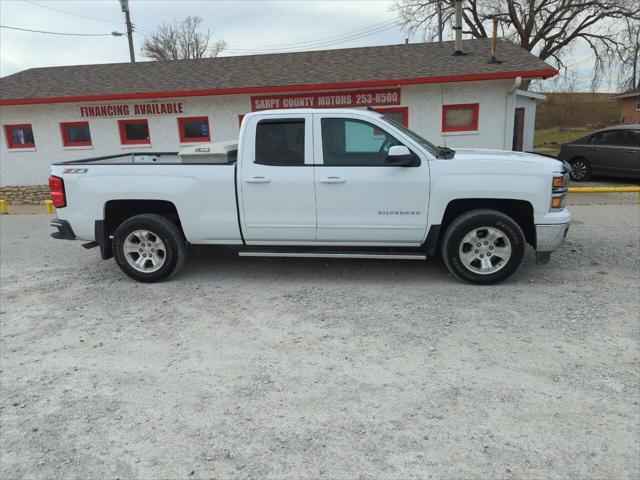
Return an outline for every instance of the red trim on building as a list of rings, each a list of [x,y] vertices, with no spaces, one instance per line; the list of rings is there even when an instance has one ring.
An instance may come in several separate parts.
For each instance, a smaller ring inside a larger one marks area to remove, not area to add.
[[[399,112],[403,113],[403,125],[408,128],[409,124],[409,107],[376,107],[372,110],[383,114],[387,112]]]
[[[240,129],[244,116],[245,118],[245,114],[240,114],[242,115],[238,115],[238,125]]]
[[[61,134],[62,138],[63,146],[67,147],[86,146],[92,146],[92,140],[84,141],[79,141],[75,142],[70,140],[68,131],[66,127],[79,126],[84,126],[89,127],[89,123],[86,121],[82,121],[78,122],[61,122],[60,125]]]
[[[17,144],[13,144],[13,135],[12,130],[18,128],[25,128],[27,127],[31,129],[33,136],[33,129],[31,124],[8,124],[4,126],[6,142],[8,150],[9,149],[34,148],[36,147],[35,142],[35,135],[33,143]]]
[[[477,131],[479,122],[479,103],[469,103],[467,104],[450,104],[442,106],[442,132]],[[456,109],[472,109],[473,116],[472,117],[472,124],[468,126],[446,126],[446,112],[450,110],[454,110]]]
[[[19,105],[117,100],[186,97],[281,92],[288,92],[370,87],[398,86],[405,85],[442,83],[507,79],[519,77],[526,78],[546,78],[558,74],[558,69],[545,69],[543,70],[530,70],[506,72],[467,74],[391,80],[378,80],[321,84],[258,87],[249,87],[196,90],[185,90],[150,92],[137,92],[113,94],[92,95],[40,98],[0,99],[0,106]]]
[[[121,141],[121,145],[139,145],[150,144],[150,133],[147,119],[127,119],[125,120],[118,120],[118,127]],[[131,140],[127,138],[125,128],[125,124],[146,124],[149,135],[146,139],[135,140]]]
[[[198,117],[182,117],[177,119],[178,123],[178,127],[180,139],[180,143],[199,142],[210,142],[210,131],[209,120],[207,116],[202,116]],[[197,137],[186,137],[186,134],[184,126],[187,121],[207,121],[207,136]]]

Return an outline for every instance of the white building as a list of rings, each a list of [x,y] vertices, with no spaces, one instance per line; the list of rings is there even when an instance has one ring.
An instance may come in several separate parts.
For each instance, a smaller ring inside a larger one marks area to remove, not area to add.
[[[87,65],[30,69],[0,79],[0,118],[3,138],[0,144],[0,186],[46,184],[49,173],[49,163],[139,151],[174,152],[191,143],[233,139],[237,136],[242,114],[268,108],[323,107],[372,107],[388,114],[435,143],[448,146],[528,150],[532,149],[536,102],[545,96],[521,90],[522,80],[554,76],[558,71],[518,46],[504,39],[498,43],[498,63],[490,63],[490,40],[463,41],[464,56],[455,56],[453,42],[408,44],[322,51],[161,62]]]

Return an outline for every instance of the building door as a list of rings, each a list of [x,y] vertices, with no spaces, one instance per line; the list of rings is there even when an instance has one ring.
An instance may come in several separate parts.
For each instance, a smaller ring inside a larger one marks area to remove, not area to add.
[[[314,181],[312,129],[312,115],[280,114],[251,119],[246,129],[241,165],[238,185],[242,199],[241,212],[243,220],[243,233],[248,244],[257,244],[278,241],[314,241],[316,233],[316,205]]]
[[[315,177],[317,201],[317,240],[321,242],[350,242],[369,245],[384,244],[419,244],[425,238],[427,218],[429,174],[428,165],[417,158],[414,166],[406,167],[385,165],[389,147],[403,144],[391,134],[385,131],[383,122],[376,124],[346,115],[334,114],[316,114],[314,120],[314,139],[315,155],[317,160]]]
[[[513,137],[512,150],[517,151],[524,151],[524,136],[525,114],[525,108],[520,107],[515,109]]]

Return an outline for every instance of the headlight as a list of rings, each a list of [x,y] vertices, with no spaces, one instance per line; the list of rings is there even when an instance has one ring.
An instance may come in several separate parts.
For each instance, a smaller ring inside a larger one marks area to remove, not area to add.
[[[568,192],[569,176],[569,172],[561,173],[554,174],[552,181],[552,195],[550,207],[550,211],[559,211],[565,208],[567,192]]]

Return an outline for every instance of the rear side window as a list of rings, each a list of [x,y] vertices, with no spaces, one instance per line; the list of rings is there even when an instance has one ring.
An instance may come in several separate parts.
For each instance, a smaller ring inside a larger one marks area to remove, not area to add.
[[[627,131],[626,132],[626,142],[625,142],[627,146],[637,147],[640,148],[640,131],[636,130],[629,130]]]
[[[264,165],[285,166],[291,166],[304,165],[305,125],[304,119],[276,119],[272,120],[263,120],[259,122],[256,128],[256,146],[255,163]]]
[[[621,130],[610,130],[596,133],[590,138],[589,142],[590,144],[605,145],[624,145],[624,132]]]

